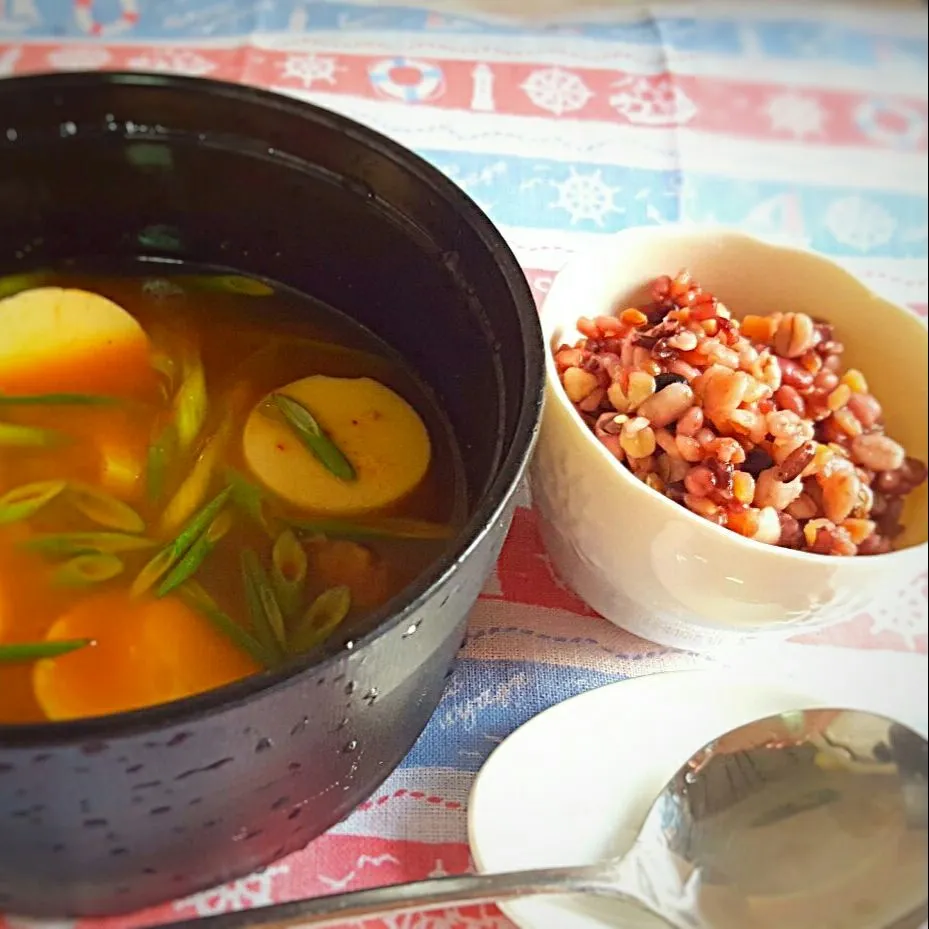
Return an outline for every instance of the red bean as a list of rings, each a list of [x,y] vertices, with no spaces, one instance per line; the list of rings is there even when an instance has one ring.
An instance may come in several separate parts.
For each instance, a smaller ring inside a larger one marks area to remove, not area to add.
[[[853,393],[847,404],[848,408],[865,429],[870,429],[878,423],[882,416],[882,409],[880,404],[871,394],[859,393]]]
[[[782,383],[801,391],[809,389],[813,383],[813,375],[794,361],[777,356],[777,361],[781,369]]]
[[[805,416],[806,410],[804,401],[797,389],[784,383],[774,394],[774,399],[782,409],[789,410],[802,417]]]

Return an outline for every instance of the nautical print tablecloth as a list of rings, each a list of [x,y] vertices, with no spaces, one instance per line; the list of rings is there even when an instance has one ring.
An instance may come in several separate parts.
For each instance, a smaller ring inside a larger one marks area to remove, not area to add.
[[[540,302],[565,258],[598,237],[631,224],[685,221],[721,223],[807,245],[837,258],[878,291],[927,315],[927,26],[924,6],[890,3],[715,2],[648,4],[619,0],[582,3],[584,21],[571,21],[572,0],[564,0],[558,23],[536,17],[535,0],[483,0],[469,11],[468,0],[425,0],[417,5],[303,0],[0,0],[0,75],[87,68],[163,70],[254,83],[327,106],[371,125],[419,152],[467,190],[497,223],[514,249]],[[128,918],[105,921],[110,929],[468,869],[465,806],[474,773],[499,741],[536,712],[570,695],[632,675],[708,662],[635,639],[596,616],[554,579],[540,543],[529,495],[524,492],[503,555],[475,611],[458,669],[427,731],[395,775],[347,820],[304,850],[250,878]],[[869,616],[851,616],[844,626],[785,647],[785,665],[860,676],[862,689],[895,689],[926,706],[927,578],[924,574]],[[507,929],[512,925],[492,906],[366,922],[364,929]],[[30,922],[7,916],[8,929],[19,929]]]

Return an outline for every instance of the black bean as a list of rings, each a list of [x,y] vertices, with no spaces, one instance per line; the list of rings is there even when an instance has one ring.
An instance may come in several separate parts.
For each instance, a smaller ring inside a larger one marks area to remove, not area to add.
[[[643,308],[643,312],[645,312],[649,325],[655,325],[663,321],[664,319],[671,310],[676,308],[675,304],[671,301],[665,302],[653,303]]]
[[[773,466],[773,458],[760,448],[755,448],[747,453],[746,458],[740,469],[750,474],[755,478],[763,471]]]
[[[687,378],[681,375],[672,373],[661,373],[655,377],[655,391],[657,392],[674,383],[687,383]]]
[[[729,462],[722,462],[715,458],[708,458],[703,462],[710,472],[713,484],[716,489],[724,493],[731,492],[733,484],[733,477],[734,466]]]
[[[661,340],[677,333],[681,327],[679,321],[674,320],[670,321],[666,319],[647,329],[638,331],[634,336],[634,340],[635,344],[648,349],[652,349]]]

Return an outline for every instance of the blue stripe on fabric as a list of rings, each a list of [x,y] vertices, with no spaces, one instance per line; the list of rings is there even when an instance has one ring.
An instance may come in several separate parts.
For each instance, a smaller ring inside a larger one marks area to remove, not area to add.
[[[563,700],[594,688],[624,679],[622,675],[602,673],[590,670],[559,667],[556,675],[549,666],[541,663],[460,659],[442,701],[426,729],[402,763],[401,768],[451,768],[467,771],[477,771],[494,748],[515,729],[543,710]]]
[[[926,258],[927,245],[927,197],[875,189],[809,185],[777,180],[734,180],[726,176],[613,165],[574,163],[481,153],[420,150],[421,154],[463,187],[499,225],[583,232],[615,232],[632,225],[679,221],[733,225],[757,234],[789,236],[806,242],[815,250],[839,256],[890,258]]]
[[[663,46],[680,52],[737,55],[749,51],[784,60],[811,60],[865,66],[902,57],[924,62],[928,56],[925,36],[875,34],[867,29],[806,20],[751,20],[674,17],[605,23],[572,23],[544,26],[529,24],[511,25],[408,8],[401,5],[377,6],[315,0],[142,0],[137,25],[112,39],[170,39],[244,36],[256,31],[298,33],[336,30],[395,31],[489,35],[559,35],[653,47]],[[57,0],[33,0],[37,16],[0,19],[0,37],[83,36],[74,15],[73,3]],[[93,0],[93,15],[102,25],[117,21],[122,8],[120,0]]]

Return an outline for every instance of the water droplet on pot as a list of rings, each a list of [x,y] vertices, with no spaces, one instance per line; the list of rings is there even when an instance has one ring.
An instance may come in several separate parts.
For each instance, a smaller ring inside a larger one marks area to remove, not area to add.
[[[353,739],[348,742],[343,748],[343,752],[348,754],[353,752],[357,750],[358,746],[358,741]]]
[[[261,738],[257,743],[255,747],[255,752],[258,753],[271,749],[273,747],[273,743],[271,739],[267,738]]]
[[[354,639],[346,641],[344,646],[346,650],[351,651],[354,649],[355,645]]]
[[[370,706],[374,704],[378,698],[379,692],[376,687],[372,687],[364,694],[363,698],[364,702]]]
[[[402,634],[402,638],[408,638],[414,635],[418,630],[421,621],[417,621],[409,626],[407,628]]]
[[[290,736],[295,736],[297,735],[308,727],[310,721],[308,717],[304,716],[301,721],[293,726],[290,731]]]
[[[232,839],[233,842],[240,842],[244,840],[248,837],[250,833],[248,827],[242,827],[233,834]]]
[[[699,778],[697,773],[693,771],[687,771],[684,776],[685,782],[689,784],[693,784],[697,782]]]

